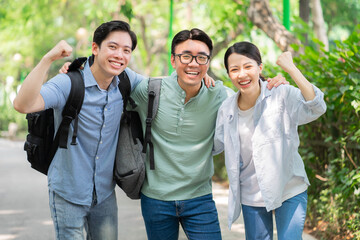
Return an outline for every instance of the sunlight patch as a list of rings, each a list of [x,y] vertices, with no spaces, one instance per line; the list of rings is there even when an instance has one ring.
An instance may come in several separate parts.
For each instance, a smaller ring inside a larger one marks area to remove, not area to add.
[[[19,214],[25,212],[21,210],[0,210],[0,215],[4,215]],[[2,240],[1,237],[0,240]]]
[[[14,235],[9,235],[11,234],[7,235],[0,235],[0,240],[9,240],[14,239],[18,236]]]

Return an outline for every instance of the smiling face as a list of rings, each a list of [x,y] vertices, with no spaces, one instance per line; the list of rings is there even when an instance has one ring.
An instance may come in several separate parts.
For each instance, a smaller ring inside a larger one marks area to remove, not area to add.
[[[114,31],[109,33],[107,37],[102,41],[100,46],[93,41],[92,48],[92,52],[95,57],[94,63],[91,68],[96,70],[96,75],[106,79],[111,79],[115,76],[121,74],[127,66],[131,58],[132,48],[132,42],[129,33],[122,31]]]
[[[194,56],[199,55],[210,55],[210,51],[207,45],[203,42],[198,40],[193,40],[189,39],[176,45],[174,53],[171,57],[171,62],[177,73],[178,77],[178,83],[182,89],[186,90],[190,88],[200,88],[202,79],[203,79],[209,67],[209,62],[204,65],[199,65],[194,58],[190,63],[186,64],[181,63],[179,56],[174,55],[181,54],[190,54]]]
[[[262,72],[263,64],[258,65],[256,61],[243,55],[236,53],[232,53],[228,58],[228,73],[231,80],[235,87],[240,90],[241,94],[246,94],[255,92],[259,92],[260,89],[259,80],[260,73]]]

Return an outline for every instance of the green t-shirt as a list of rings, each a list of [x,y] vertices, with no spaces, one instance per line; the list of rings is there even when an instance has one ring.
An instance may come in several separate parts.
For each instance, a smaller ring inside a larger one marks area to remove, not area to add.
[[[164,78],[162,81],[158,113],[152,123],[152,141],[154,149],[155,170],[150,170],[149,157],[149,148],[147,152],[146,171],[146,176],[144,184],[142,188],[142,193],[151,198],[167,201],[168,200],[185,200],[190,199],[212,193],[211,179],[213,172],[213,161],[212,156],[213,138],[217,114],[218,109],[223,101],[228,95],[228,89],[224,87],[221,81],[216,81],[216,86],[208,89],[203,83],[200,90],[197,95],[184,104],[186,93],[178,84],[176,71],[171,76]],[[131,96],[138,106],[134,109],[139,113],[144,129],[147,112],[148,103],[148,94],[147,89],[148,85],[148,81],[142,81],[135,89],[132,93]]]

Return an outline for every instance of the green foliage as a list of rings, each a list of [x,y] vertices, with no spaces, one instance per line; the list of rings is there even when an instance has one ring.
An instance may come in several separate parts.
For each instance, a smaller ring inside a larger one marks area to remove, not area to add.
[[[300,152],[304,160],[309,177],[312,184],[309,189],[309,220],[313,226],[317,226],[319,222],[326,223],[328,228],[322,237],[327,240],[332,236],[351,237],[360,236],[359,224],[360,220],[360,174],[359,170],[360,162],[360,118],[359,114],[360,106],[360,25],[358,25],[348,39],[344,41],[335,41],[336,45],[331,52],[323,51],[321,42],[314,40],[321,48],[306,46],[304,54],[295,59],[298,67],[308,80],[320,88],[324,93],[328,111],[318,120],[306,125],[299,127],[301,141]]]
[[[7,131],[9,123],[16,123],[18,127],[18,131],[21,132],[25,132],[27,129],[27,124],[25,119],[25,115],[19,113],[14,110],[11,103],[7,100],[6,104],[0,105],[0,129],[3,131]]]
[[[360,17],[360,4],[358,0],[321,0],[324,18],[324,19],[328,26],[329,30],[333,30],[336,26],[340,26],[350,32],[354,31],[356,25],[360,23],[359,21]]]
[[[224,182],[228,181],[227,173],[225,165],[225,162],[224,153],[221,153],[221,154],[214,156],[214,176],[217,181]]]

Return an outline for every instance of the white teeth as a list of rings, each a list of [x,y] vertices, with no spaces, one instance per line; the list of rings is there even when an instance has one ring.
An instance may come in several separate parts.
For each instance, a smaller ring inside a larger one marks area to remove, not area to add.
[[[186,72],[187,74],[194,75],[198,75],[198,73],[196,72]]]
[[[239,85],[246,85],[250,83],[252,81],[249,81],[245,82],[239,82]]]
[[[112,64],[117,66],[121,66],[122,64],[115,62],[111,62]]]

